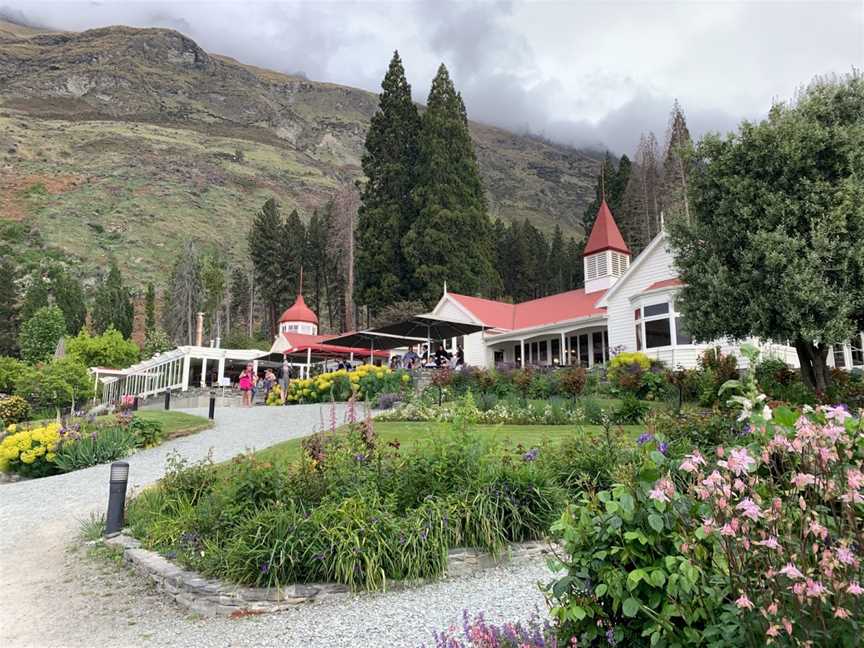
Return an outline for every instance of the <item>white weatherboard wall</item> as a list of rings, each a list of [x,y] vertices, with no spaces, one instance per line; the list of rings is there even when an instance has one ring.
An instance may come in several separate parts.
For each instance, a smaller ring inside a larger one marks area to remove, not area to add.
[[[676,278],[677,274],[672,267],[672,258],[665,246],[665,235],[660,233],[661,240],[656,239],[631,263],[630,270],[620,279],[614,287],[615,292],[607,300],[607,309],[608,343],[611,350],[621,346],[626,351],[636,351],[635,322],[630,298],[646,289],[655,282]],[[651,350],[646,350],[649,355]]]

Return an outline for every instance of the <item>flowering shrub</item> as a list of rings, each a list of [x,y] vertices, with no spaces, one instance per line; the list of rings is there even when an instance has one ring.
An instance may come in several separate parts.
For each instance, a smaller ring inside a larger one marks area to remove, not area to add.
[[[354,392],[359,399],[370,400],[382,391],[398,391],[410,385],[411,375],[402,371],[393,372],[390,368],[371,365],[363,365],[351,371],[339,370],[306,379],[296,379],[291,381],[287,389],[286,402],[305,403],[336,401],[347,401]],[[268,402],[268,404],[282,404],[278,402]]]
[[[18,473],[25,476],[38,477],[57,473],[59,470],[55,462],[56,456],[56,450],[60,440],[61,425],[57,423],[52,423],[37,427],[18,431],[14,425],[8,429],[8,433],[0,442],[0,471]]]
[[[9,396],[4,398],[0,398],[0,424],[11,424],[20,422],[28,418],[30,411],[29,404],[22,398],[18,396]]]
[[[439,633],[434,633],[434,648],[552,648],[565,647],[565,643],[559,644],[556,635],[556,630],[548,620],[543,620],[536,614],[526,622],[510,622],[499,625],[489,623],[480,612],[472,618],[466,609],[463,613],[463,623],[461,627],[453,626]]]

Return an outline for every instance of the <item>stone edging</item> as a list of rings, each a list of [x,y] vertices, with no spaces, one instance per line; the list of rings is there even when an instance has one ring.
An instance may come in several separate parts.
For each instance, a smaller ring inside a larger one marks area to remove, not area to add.
[[[346,585],[335,583],[293,584],[280,587],[262,588],[245,587],[213,579],[207,579],[194,572],[181,568],[158,553],[142,548],[138,540],[128,535],[121,534],[105,540],[106,545],[122,548],[124,560],[136,570],[154,581],[158,590],[166,593],[178,603],[197,613],[207,616],[240,616],[278,611],[334,597],[344,597],[352,593]],[[460,577],[497,566],[514,559],[524,559],[552,553],[550,547],[541,541],[511,545],[498,559],[486,552],[464,548],[449,550],[446,572],[446,577]],[[409,583],[390,581],[387,589],[400,589],[423,581]]]

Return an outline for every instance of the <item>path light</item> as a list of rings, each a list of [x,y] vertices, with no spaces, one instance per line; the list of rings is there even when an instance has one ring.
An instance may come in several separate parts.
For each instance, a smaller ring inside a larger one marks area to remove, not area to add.
[[[215,409],[216,397],[215,399],[215,394],[212,390],[210,393],[209,404],[208,418],[212,420],[214,419]]]
[[[169,411],[170,407],[171,393],[170,389],[166,389],[165,393],[164,404],[164,409]]]
[[[105,529],[105,536],[110,537],[119,534],[124,524],[124,517],[125,499],[130,465],[126,462],[113,462],[110,469],[109,498]]]

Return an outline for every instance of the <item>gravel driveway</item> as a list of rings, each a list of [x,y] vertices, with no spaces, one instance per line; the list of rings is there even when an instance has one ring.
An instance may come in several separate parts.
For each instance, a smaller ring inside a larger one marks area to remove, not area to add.
[[[0,485],[0,646],[26,646],[226,646],[330,647],[355,644],[372,647],[413,646],[430,642],[432,630],[460,623],[462,610],[483,611],[492,620],[526,618],[545,605],[535,583],[550,577],[541,559],[491,570],[476,576],[444,581],[409,591],[363,595],[306,606],[287,612],[237,620],[199,618],[158,594],[146,579],[107,563],[87,559],[80,549],[70,551],[81,520],[106,508],[108,490],[108,467],[103,465],[59,476]],[[161,477],[168,452],[176,451],[193,461],[205,457],[212,447],[214,460],[221,461],[247,449],[257,449],[317,431],[329,417],[329,409],[315,404],[288,408],[218,409],[215,428],[134,454],[130,459],[130,485],[138,489]],[[186,410],[191,413],[207,416],[204,410]]]

